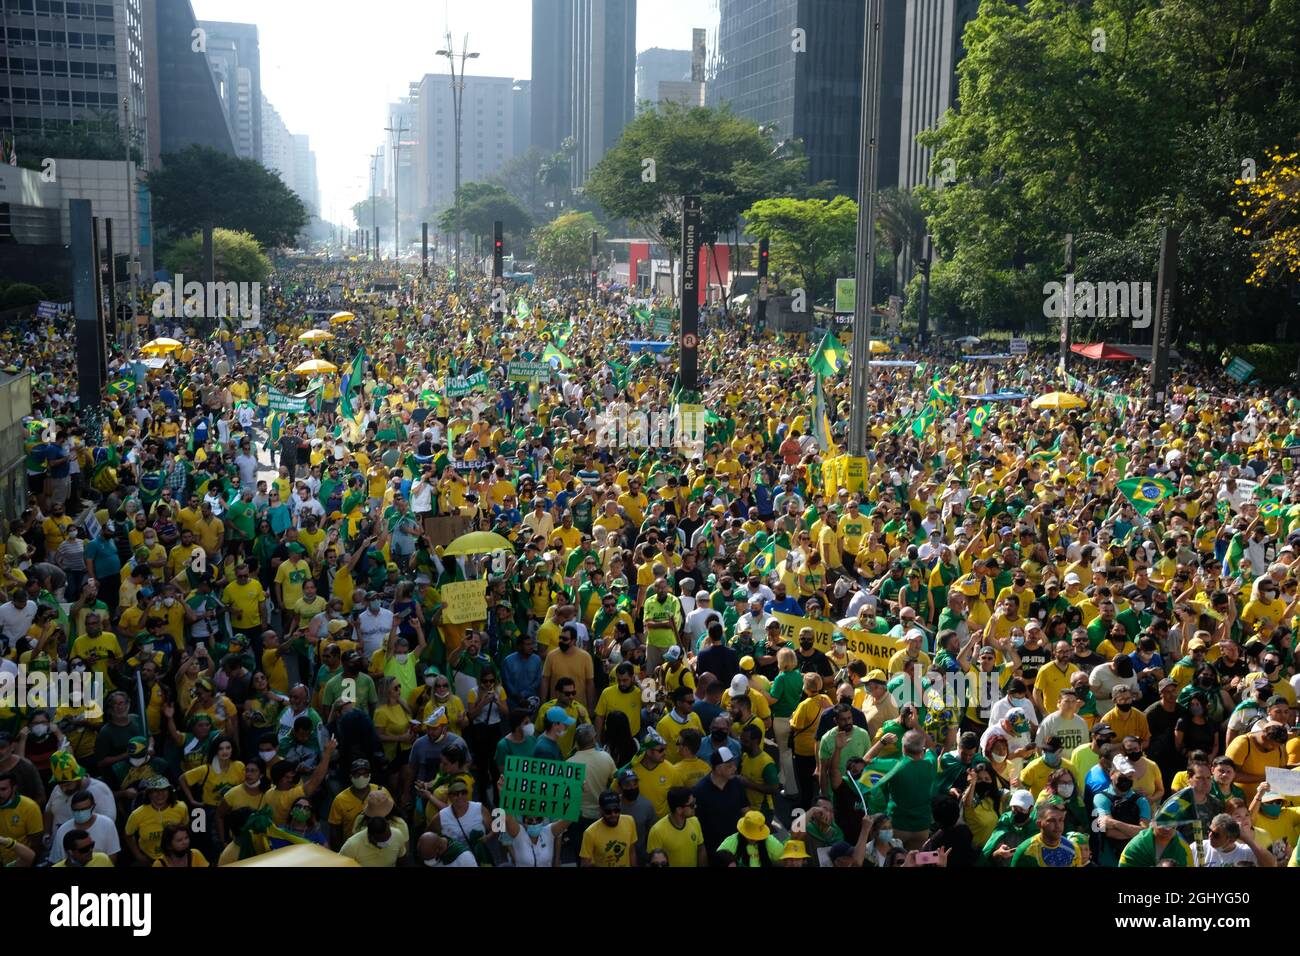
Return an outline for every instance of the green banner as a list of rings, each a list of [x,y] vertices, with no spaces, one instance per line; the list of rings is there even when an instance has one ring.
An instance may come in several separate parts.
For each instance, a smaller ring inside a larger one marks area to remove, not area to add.
[[[856,280],[852,278],[837,278],[835,284],[834,312],[842,314],[854,313],[856,304]]]
[[[1256,367],[1239,357],[1233,357],[1225,369],[1225,374],[1230,378],[1239,383],[1245,383],[1254,373]]]
[[[512,361],[507,364],[507,381],[512,382],[548,382],[552,373],[551,366],[546,362]]]
[[[300,395],[285,393],[273,387],[268,387],[268,407],[269,411],[284,412],[295,414],[307,412],[307,393]]]
[[[476,391],[485,391],[488,385],[487,374],[483,371],[479,371],[467,376],[447,377],[445,392],[449,398],[459,398]]]
[[[553,820],[563,819],[575,822],[579,820],[586,769],[585,764],[549,759],[513,756],[506,756],[503,769],[503,785],[499,804],[502,809],[517,818],[524,816],[538,816]]]
[[[666,337],[671,336],[673,324],[673,316],[670,314],[656,314],[653,320],[652,331],[655,336]]]

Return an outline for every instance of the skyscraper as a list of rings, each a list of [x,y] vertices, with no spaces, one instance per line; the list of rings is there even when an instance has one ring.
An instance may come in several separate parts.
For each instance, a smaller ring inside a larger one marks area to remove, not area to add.
[[[218,84],[218,90],[231,129],[237,156],[262,161],[262,141],[260,53],[257,25],[214,21],[199,21],[198,26],[206,32],[207,57]]]
[[[533,0],[531,144],[554,153],[567,137],[573,137],[576,147],[573,162],[573,182],[580,185],[607,150],[616,143],[625,125],[632,120],[635,104],[635,38],[636,0]]]
[[[450,76],[443,74],[425,74],[419,85],[416,100],[418,145],[411,147],[415,165],[415,190],[410,201],[402,199],[403,208],[432,209],[436,215],[452,204],[454,191],[455,127]],[[515,81],[508,77],[469,76],[464,77],[461,140],[461,183],[482,182],[494,174],[514,155],[515,103]]]
[[[150,81],[147,85],[148,101],[149,144],[156,163],[158,156],[180,151],[191,145],[200,145],[236,156],[234,140],[213,73],[204,54],[195,50],[197,23],[189,0],[141,0],[145,37],[145,68]]]
[[[652,104],[659,101],[660,83],[689,81],[691,77],[691,51],[683,49],[667,49],[656,47],[639,52],[636,58],[636,103],[638,111],[648,102]]]

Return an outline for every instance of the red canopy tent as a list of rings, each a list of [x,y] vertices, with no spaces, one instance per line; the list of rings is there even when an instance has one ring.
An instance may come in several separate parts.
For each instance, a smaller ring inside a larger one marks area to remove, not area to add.
[[[1102,342],[1093,344],[1071,344],[1071,351],[1083,357],[1096,360],[1135,361],[1137,357],[1119,348]]]

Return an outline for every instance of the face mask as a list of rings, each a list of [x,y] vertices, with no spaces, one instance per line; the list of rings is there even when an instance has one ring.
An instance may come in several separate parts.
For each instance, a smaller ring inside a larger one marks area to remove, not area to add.
[[[526,827],[526,831],[531,838],[536,839],[543,831],[546,825],[542,822],[537,824],[528,824]]]
[[[805,650],[810,650],[813,646],[813,641],[801,641],[800,646]]]
[[[138,757],[133,757],[129,758],[130,765],[136,767],[144,765],[149,759],[147,756],[142,756]]]
[[[534,736],[535,732],[535,726],[532,722],[524,723],[521,728],[524,736],[529,737]]]
[[[380,601],[369,601],[368,606],[369,610],[373,613],[377,613],[380,608]]]
[[[1132,779],[1127,777],[1121,777],[1114,784],[1116,790],[1120,792],[1127,792],[1132,789],[1134,783]]]
[[[374,845],[378,848],[386,848],[390,844],[391,840],[385,840],[383,841],[375,842]]]
[[[1189,706],[1189,710],[1192,715],[1198,716],[1204,714],[1204,707],[1198,703],[1194,703]]]
[[[450,689],[440,689],[435,691],[433,696],[438,700],[447,700],[450,696]]]
[[[893,840],[894,831],[891,829],[880,829],[877,834],[877,840],[882,843],[888,843]]]
[[[49,732],[49,725],[45,723],[31,725],[31,734],[38,739],[46,736]]]
[[[1122,704],[1118,704],[1116,705],[1119,710],[1126,713],[1132,709],[1133,705],[1132,703],[1126,703]]]
[[[175,603],[175,599],[171,597],[163,598],[163,605],[166,607],[172,607]]]
[[[409,655],[406,653],[395,653],[395,659],[398,664],[405,664]]]
[[[1266,803],[1262,803],[1260,807],[1260,812],[1264,815],[1270,818],[1279,818],[1282,808],[1281,804],[1275,801],[1271,801]]]
[[[1051,767],[1056,767],[1060,765],[1061,757],[1059,753],[1045,752],[1043,756],[1044,763]]]
[[[351,777],[351,783],[354,788],[359,790],[368,788],[371,778],[367,775],[363,776],[355,776]]]
[[[1073,795],[1075,791],[1075,787],[1073,783],[1062,783],[1058,788],[1058,794],[1064,799],[1070,799]]]
[[[273,750],[264,750],[259,752],[259,754],[264,761],[269,764],[277,755],[277,752]]]
[[[639,788],[635,788],[631,789],[624,789],[622,792],[625,799],[629,802],[635,801],[639,796]]]
[[[1028,811],[1020,810],[1013,810],[1013,819],[1017,825],[1021,825],[1028,821],[1030,815]]]
[[[1007,759],[1007,753],[994,751],[991,756],[991,759],[996,763],[1004,763]]]
[[[93,808],[88,808],[84,809],[76,809],[72,811],[73,821],[79,824],[84,824],[90,821],[94,813]]]

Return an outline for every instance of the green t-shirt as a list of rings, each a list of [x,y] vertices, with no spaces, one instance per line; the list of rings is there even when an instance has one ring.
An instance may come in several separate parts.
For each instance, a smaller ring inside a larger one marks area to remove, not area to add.
[[[776,699],[771,708],[774,717],[789,718],[803,697],[803,674],[796,669],[779,673],[772,683],[770,689],[771,695]]]
[[[1146,829],[1130,840],[1121,853],[1119,867],[1156,867],[1161,860],[1171,860],[1175,866],[1187,867],[1191,865],[1191,849],[1186,840],[1176,833],[1163,851],[1157,851],[1153,829]]]
[[[934,766],[926,759],[902,759],[873,787],[868,796],[868,810],[872,813],[887,812],[897,830],[927,832],[932,824],[931,799],[937,776]]]
[[[373,680],[367,673],[363,672],[355,676],[355,705],[368,711],[372,710],[377,703],[377,691]],[[322,690],[322,706],[328,710],[343,694],[345,674],[341,672],[327,683]]]

